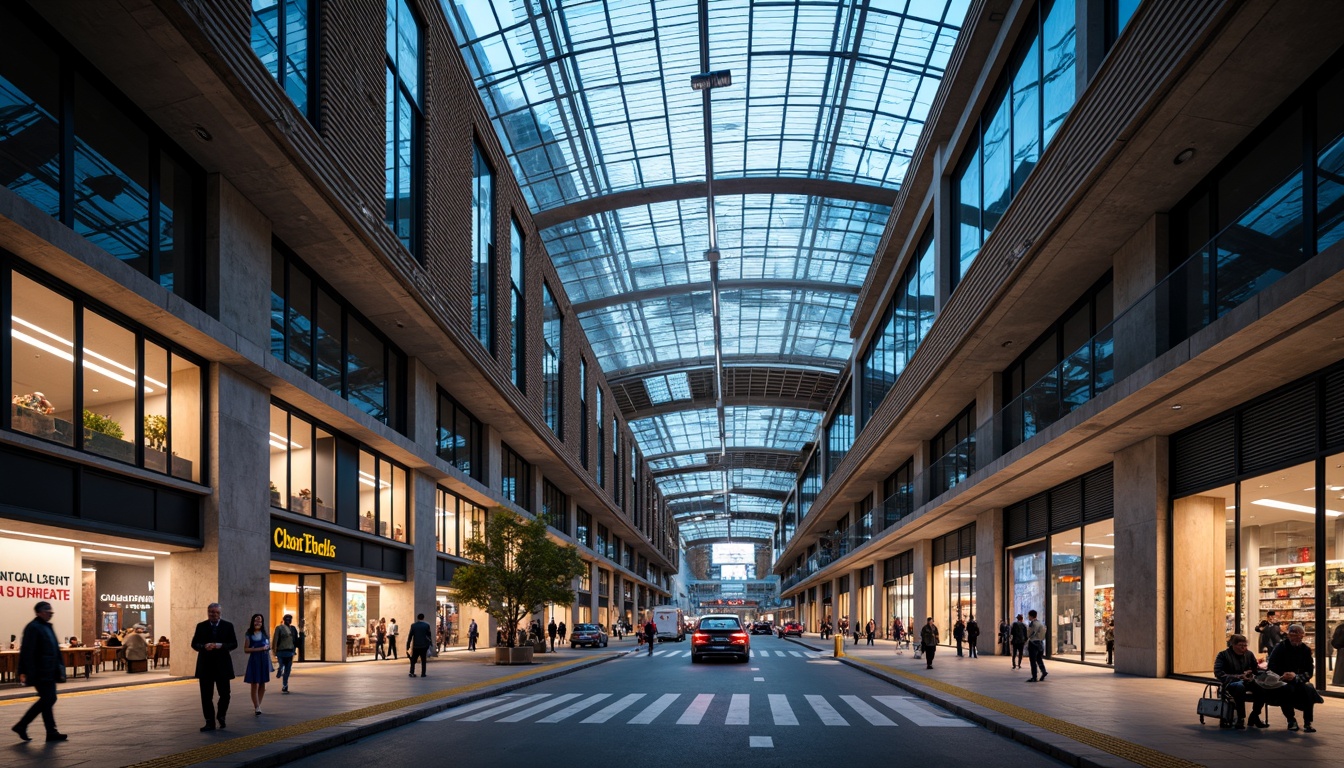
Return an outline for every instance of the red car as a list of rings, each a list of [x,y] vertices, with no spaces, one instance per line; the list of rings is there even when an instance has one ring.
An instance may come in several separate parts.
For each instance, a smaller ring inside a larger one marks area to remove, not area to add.
[[[778,636],[782,638],[792,634],[801,638],[803,635],[803,630],[801,624],[795,621],[785,622],[780,628]]]

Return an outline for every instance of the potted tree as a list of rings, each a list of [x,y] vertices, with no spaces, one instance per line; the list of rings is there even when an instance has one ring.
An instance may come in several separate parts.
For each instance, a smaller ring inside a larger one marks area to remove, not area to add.
[[[531,664],[534,652],[533,645],[519,643],[527,637],[520,627],[525,618],[540,610],[546,603],[571,604],[575,596],[570,584],[586,570],[575,546],[558,544],[548,537],[546,523],[539,519],[525,520],[508,509],[498,507],[492,510],[484,531],[478,529],[464,547],[466,556],[476,562],[457,569],[451,585],[461,601],[477,606],[491,616],[504,631],[505,644],[496,648],[495,664]]]

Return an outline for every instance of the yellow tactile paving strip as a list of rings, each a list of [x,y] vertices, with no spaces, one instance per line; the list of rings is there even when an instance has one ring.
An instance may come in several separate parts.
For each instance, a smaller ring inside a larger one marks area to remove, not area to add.
[[[874,662],[848,657],[849,662],[881,670],[886,674],[928,687],[1022,721],[1149,768],[1203,768],[1199,764],[1106,734],[1052,717],[963,688]]]
[[[490,686],[515,681],[593,660],[586,657],[564,662],[550,663],[539,669],[530,669],[501,677],[387,702],[209,745],[137,763],[129,768],[175,768],[192,765],[260,747],[322,729],[412,706],[426,704]],[[138,688],[170,685],[195,684],[195,680],[151,684]],[[109,692],[104,690],[73,692],[62,696],[75,696]],[[3,704],[14,704],[34,699],[9,700]]]

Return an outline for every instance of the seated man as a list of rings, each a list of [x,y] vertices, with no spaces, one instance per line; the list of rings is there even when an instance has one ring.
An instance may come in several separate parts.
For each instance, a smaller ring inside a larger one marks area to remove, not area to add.
[[[1300,709],[1303,714],[1302,730],[1308,733],[1317,732],[1312,725],[1315,704],[1323,701],[1310,683],[1314,670],[1314,662],[1311,650],[1303,641],[1305,634],[1303,626],[1295,623],[1289,626],[1287,639],[1281,642],[1271,651],[1268,661],[1268,669],[1278,674],[1285,685],[1283,697],[1280,704],[1283,713],[1288,722],[1288,731],[1299,731],[1298,723],[1294,716],[1294,709]]]
[[[1258,669],[1258,663],[1254,655],[1249,650],[1249,643],[1244,635],[1232,634],[1227,641],[1228,647],[1216,656],[1214,664],[1214,674],[1236,705],[1235,729],[1244,730],[1246,726],[1245,706],[1248,690]],[[1259,717],[1263,704],[1263,696],[1257,695],[1250,719],[1250,724],[1254,727],[1266,727]]]

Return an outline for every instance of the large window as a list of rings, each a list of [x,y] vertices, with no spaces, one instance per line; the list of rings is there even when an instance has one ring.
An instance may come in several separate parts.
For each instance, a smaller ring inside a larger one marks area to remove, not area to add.
[[[0,178],[7,187],[123,262],[188,301],[200,305],[203,295],[203,247],[201,225],[204,196],[204,174],[112,88],[64,46],[48,45],[45,29],[16,14],[10,4],[0,9]]]
[[[548,480],[543,479],[541,516],[549,526],[564,533],[569,534],[569,518],[568,513],[569,499],[562,491]]]
[[[408,484],[407,473],[405,469],[366,449],[360,449],[359,454],[358,487],[359,530],[401,542],[408,542],[410,531],[407,516]]]
[[[481,481],[484,477],[483,424],[462,406],[440,389],[438,395],[437,432],[437,455],[471,477]]]
[[[7,267],[0,274],[0,307],[7,307],[12,329],[2,345],[10,403],[8,429],[186,480],[202,482],[205,382],[203,365],[175,347],[155,339],[109,313],[89,306],[75,293]]]
[[[523,233],[515,220],[511,220],[510,278],[511,282],[509,315],[512,326],[512,379],[515,386],[521,391],[525,391],[526,358],[525,331],[525,294],[524,285],[525,273]],[[548,289],[544,296],[549,297]]]
[[[323,283],[298,259],[277,243],[273,249],[271,283],[271,351],[274,356],[288,363],[344,398],[369,415],[400,431],[405,429],[404,396],[406,356],[370,325],[366,319],[348,306],[338,294]]]
[[[857,415],[859,428],[866,424],[908,364],[931,327],[935,316],[935,275],[936,256],[931,232],[926,232],[916,250],[917,256],[907,268],[882,318],[878,332],[871,340],[861,357],[859,393],[861,400]]]
[[[472,233],[472,333],[489,352],[494,353],[494,346],[492,322],[494,315],[494,274],[495,264],[493,228],[494,224],[494,194],[493,173],[479,144],[473,142]]]
[[[298,108],[311,122],[317,116],[315,80],[312,76],[312,65],[318,60],[309,53],[315,49],[317,16],[314,12],[315,0],[252,0],[252,20],[251,41],[253,50],[269,72],[281,85]]]
[[[576,542],[586,547],[592,547],[592,542],[591,534],[592,530],[592,523],[591,514],[582,508],[578,508],[576,516],[575,538]]]
[[[532,467],[518,454],[506,444],[502,444],[501,469],[501,492],[505,498],[527,511],[532,511]]]
[[[972,474],[976,467],[975,425],[974,420],[975,404],[973,403],[954,419],[931,441],[930,452],[936,458],[928,473],[930,480],[930,500],[954,487]]]
[[[916,633],[922,624],[916,624],[914,616],[914,596],[913,551],[908,551],[887,559],[883,562],[884,592],[888,626],[883,629],[887,632],[891,632],[897,620],[901,622],[902,631],[907,634]]]
[[[436,537],[436,551],[446,554],[465,557],[465,543],[470,540],[472,530],[481,530],[486,513],[484,508],[439,486],[436,491],[436,513],[435,517]]]
[[[993,92],[987,107],[971,130],[971,137],[953,175],[952,230],[954,242],[951,272],[953,286],[960,282],[1015,195],[1054,136],[1076,100],[1075,66],[1077,55],[1075,3],[1070,0],[1043,0],[1032,12],[1018,42],[1009,68]]]
[[[604,457],[605,447],[605,431],[603,413],[603,392],[599,385],[595,391],[595,420],[597,428],[596,475],[596,480],[599,487],[605,487]]]
[[[825,473],[827,480],[843,460],[854,441],[854,423],[851,392],[846,386],[826,429],[827,456]]]
[[[386,134],[385,155],[386,181],[385,186],[386,220],[404,246],[413,254],[419,255],[419,207],[418,182],[421,135],[421,64],[422,36],[420,24],[411,11],[405,0],[386,0]]]
[[[580,454],[582,466],[586,469],[590,468],[591,460],[589,454],[590,447],[589,442],[590,426],[587,393],[587,368],[586,361],[581,357],[579,361],[579,395],[580,417]]]
[[[975,525],[971,524],[963,528],[933,540],[932,602],[930,612],[940,628],[940,635],[946,645],[953,645],[952,628],[957,621],[968,621],[975,616]]]
[[[542,290],[543,304],[543,349],[542,364],[543,386],[543,413],[546,423],[557,437],[563,438],[562,380],[561,376],[563,343],[563,324],[558,305],[548,285],[543,282]]]

